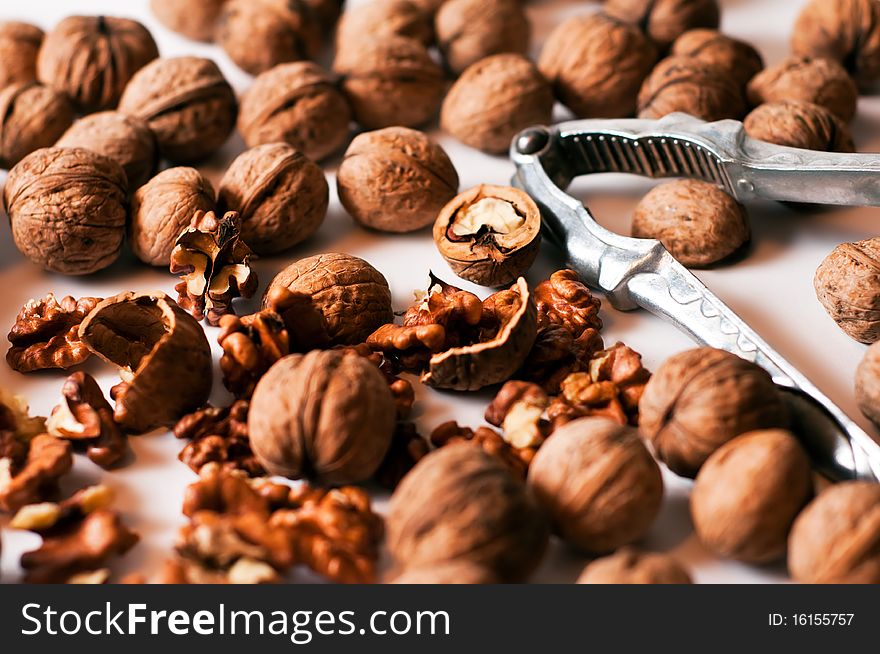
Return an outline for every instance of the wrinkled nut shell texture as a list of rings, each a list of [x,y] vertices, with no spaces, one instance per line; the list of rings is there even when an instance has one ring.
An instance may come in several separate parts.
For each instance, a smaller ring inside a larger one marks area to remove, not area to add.
[[[822,261],[814,277],[814,288],[821,304],[842,330],[855,340],[865,343],[872,343],[880,339],[880,236],[853,243],[845,243],[838,246]]]
[[[853,481],[840,483],[827,488],[803,510],[795,522],[789,540],[788,569],[794,580],[801,583],[846,584],[861,583],[880,584],[880,483]]]
[[[604,10],[612,16],[639,26],[664,50],[683,33],[694,28],[717,28],[720,21],[720,8],[717,0],[609,0],[604,3]]]
[[[502,54],[488,57],[469,67],[450,89],[442,105],[440,122],[443,129],[465,144],[490,153],[503,153],[507,151],[514,136],[527,127],[538,124],[550,124],[554,100],[551,86],[534,65],[522,55]]]
[[[278,65],[257,77],[241,99],[238,128],[249,147],[270,143],[285,142],[305,153],[310,159],[320,160],[341,148],[348,136],[351,111],[347,101],[338,89],[332,76],[312,62],[296,62]]]
[[[477,585],[497,583],[496,575],[484,567],[467,560],[456,560],[407,569],[392,579],[391,584],[416,584],[420,585],[433,584]]]
[[[43,31],[36,26],[26,23],[11,21],[0,22],[0,88],[4,88],[10,85],[30,82],[36,80],[36,58],[44,37]]]
[[[115,107],[128,83],[137,71],[159,56],[158,47],[147,29],[141,23],[129,19],[100,16],[73,16],[63,20],[47,34],[39,54],[37,65],[39,80],[67,94],[85,113]]]
[[[491,571],[504,583],[525,580],[539,563],[547,546],[548,528],[544,515],[523,482],[512,474],[500,459],[471,444],[459,443],[440,448],[422,459],[400,483],[391,498],[387,520],[387,544],[398,565],[406,569],[443,565],[450,561],[463,560]]]
[[[175,167],[161,172],[134,193],[132,200],[132,213],[129,238],[129,244],[136,256],[145,263],[156,266],[169,266],[170,256],[179,235],[188,225],[197,211],[209,212],[214,210],[214,190],[209,181],[197,169],[186,167]]]
[[[8,86],[0,92],[0,167],[11,168],[27,155],[40,148],[52,146],[74,120],[74,109],[65,95],[51,88],[34,82]]]
[[[208,42],[213,40],[220,11],[227,0],[150,0],[150,7],[155,17],[164,25],[170,29],[194,40]]]
[[[612,555],[598,559],[587,565],[577,580],[577,584],[693,584],[692,579],[685,569],[670,555],[655,553],[642,553],[629,548],[623,548]]]
[[[284,251],[308,238],[317,231],[325,217],[329,200],[329,187],[322,169],[302,153],[286,143],[275,143],[255,147],[239,155],[230,165],[221,181],[218,196],[218,210],[222,213],[233,210],[240,214],[242,223],[241,237],[257,254],[270,254]]]
[[[721,33],[716,30],[699,28],[685,32],[674,43],[671,50],[671,55],[693,57],[720,68],[744,85],[764,68],[763,58],[757,50],[749,44]]]
[[[153,429],[173,425],[184,415],[204,405],[208,398],[212,384],[212,360],[210,346],[200,324],[163,293],[140,293],[126,292],[100,302],[80,325],[79,334],[82,341],[103,360],[119,368],[124,382],[116,389],[114,418],[122,428],[132,433],[144,433]]]
[[[872,345],[866,351],[856,371],[855,382],[856,398],[861,412],[876,424],[880,425],[880,346]]]
[[[251,446],[261,464],[271,473],[294,478],[311,477],[333,485],[365,481],[376,471],[390,446],[395,420],[395,410],[391,394],[381,372],[364,358],[335,351],[313,351],[306,355],[291,355],[274,364],[257,385],[251,403],[248,425]]]
[[[784,399],[768,374],[757,365],[726,352],[712,348],[696,348],[671,357],[659,367],[646,386],[639,405],[640,417],[639,426],[643,436],[650,440],[659,458],[677,475],[693,478],[706,460],[719,447],[739,434],[759,429],[787,427],[788,415]]]
[[[264,309],[274,289],[285,289],[305,296],[309,303],[309,311],[320,324],[319,333],[313,335],[312,341],[301,344],[307,349],[361,343],[380,326],[393,321],[390,289],[384,276],[367,262],[359,258],[340,253],[328,253],[302,259],[290,265],[274,278],[267,291],[263,301]],[[288,316],[283,316],[293,339],[303,336]]]
[[[752,138],[780,145],[805,149],[833,152],[854,152],[855,148],[850,131],[846,124],[831,111],[819,105],[800,101],[785,101],[762,104],[747,115],[743,122],[746,133]]]
[[[511,187],[480,185],[458,195],[445,206],[437,217],[433,231],[434,240],[441,254],[459,277],[486,286],[503,286],[512,282],[530,268],[539,250],[541,219],[539,208],[526,193]]]
[[[145,120],[157,138],[162,154],[174,162],[196,161],[211,154],[221,147],[234,128],[237,112],[237,102],[233,91],[213,60],[194,57],[179,57],[154,61],[138,72],[127,86],[120,102],[119,111]]]
[[[734,77],[715,65],[691,57],[673,56],[660,61],[643,83],[638,96],[638,114],[639,118],[656,119],[674,112],[684,112],[707,121],[714,121],[728,118],[739,119],[745,114],[746,108],[742,87]]]
[[[337,172],[337,186],[340,199],[347,212],[359,223],[367,227],[388,232],[409,232],[432,224],[440,210],[457,193],[459,182],[458,174],[448,156],[442,148],[422,132],[402,127],[391,127],[358,135],[351,143]]]
[[[792,434],[783,430],[764,430],[747,433],[728,442],[709,457],[698,473],[690,498],[691,513],[697,535],[708,548],[719,555],[751,563],[766,563],[784,556],[791,525],[812,494],[811,465],[806,453]]]
[[[637,27],[609,18],[601,13],[568,19],[557,27],[546,40],[537,66],[552,85],[557,98],[580,118],[632,116],[635,111],[639,89],[655,63],[657,55],[654,45]]]
[[[549,511],[555,531],[568,542],[586,552],[604,553],[633,542],[645,535],[658,514],[663,494],[663,483],[659,467],[633,429],[603,418],[580,418],[557,429],[538,451],[529,468],[528,483],[541,504]]]
[[[344,48],[363,39],[381,40],[389,37],[400,36],[415,39],[427,47],[434,41],[434,32],[430,15],[409,0],[373,0],[367,3],[351,7],[343,12],[337,25],[336,36],[337,47]]]
[[[528,52],[531,33],[530,25],[519,0],[448,0],[440,6],[435,18],[435,28],[438,44],[447,66],[454,73],[459,74],[474,63],[488,56],[503,53],[515,53],[524,55]]]
[[[32,261],[47,270],[70,275],[88,274],[109,266],[118,257],[124,236],[127,213],[127,184],[124,171],[115,161],[83,149],[46,148],[32,153],[10,171],[4,191],[5,206],[10,218],[13,238],[20,251]]]
[[[683,265],[697,267],[713,264],[731,255],[750,239],[750,227],[744,207],[728,194],[713,184],[697,180],[679,180],[659,185],[652,189],[638,204],[633,216],[632,233],[634,237],[658,239]]]

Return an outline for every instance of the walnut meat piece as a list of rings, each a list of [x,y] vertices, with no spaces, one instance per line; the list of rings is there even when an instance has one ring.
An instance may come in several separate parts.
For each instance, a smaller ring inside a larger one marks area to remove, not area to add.
[[[458,175],[446,152],[431,138],[418,131],[402,127],[390,127],[358,135],[351,143],[337,172],[337,188],[340,199],[347,212],[360,224],[373,229],[391,232],[407,232],[417,230],[433,223],[439,211],[457,193],[459,182]]]
[[[686,351],[669,358],[656,371],[646,386],[639,405],[640,416],[639,425],[642,434],[651,441],[659,458],[676,474],[693,478],[710,455],[722,445],[740,434],[758,429],[785,428],[788,423],[788,413],[784,398],[767,372],[755,364],[723,351],[705,347]]]
[[[638,203],[632,218],[632,233],[634,237],[658,239],[682,264],[691,267],[702,267],[712,265],[730,256],[750,240],[751,232],[745,208],[731,196],[712,183],[696,180],[678,180],[656,186]]]
[[[577,584],[693,584],[692,578],[675,558],[667,554],[640,552],[628,547],[624,547],[614,554],[596,560],[587,565],[578,578]]]
[[[256,75],[265,71],[280,63],[316,58],[321,46],[321,30],[316,18],[303,0],[227,0],[220,13],[215,37],[217,42],[237,65],[247,72]]]
[[[846,334],[859,342],[872,343],[880,339],[880,237],[860,241],[838,245],[819,265],[814,277],[814,288],[819,301],[831,317]]]
[[[0,511],[15,511],[26,505],[44,501],[58,492],[58,480],[72,468],[73,460],[70,443],[47,434],[42,433],[27,439],[20,438],[15,432],[3,429],[0,433]]]
[[[557,429],[538,451],[529,469],[528,483],[541,504],[549,511],[554,528],[560,536],[583,551],[594,553],[605,553],[640,539],[647,533],[658,514],[663,494],[663,484],[659,467],[633,429],[602,418],[582,418]]]
[[[607,0],[604,4],[604,10],[611,16],[638,26],[663,50],[667,49],[682,33],[694,28],[717,28],[720,21],[720,8],[717,0]]]
[[[141,293],[127,292],[107,299],[98,304],[80,326],[79,337],[100,358],[119,368],[124,382],[116,387],[113,394],[115,402],[114,418],[121,427],[130,433],[143,433],[159,427],[172,425],[182,416],[205,404],[212,386],[212,363],[210,346],[200,324],[163,293]]]
[[[433,236],[440,253],[459,277],[486,286],[503,286],[512,282],[530,268],[539,250],[541,220],[540,211],[532,199],[523,191],[510,187],[502,187],[482,184],[460,194],[444,206],[434,223]]]
[[[37,55],[44,37],[43,31],[35,25],[14,21],[2,21],[0,25],[0,89],[11,85],[31,82],[36,80],[36,63]]]
[[[205,465],[213,464],[215,468],[227,471],[238,470],[252,477],[264,476],[266,472],[256,459],[250,447],[247,425],[249,403],[245,400],[237,400],[228,407],[206,406],[183,417],[173,428],[174,437],[190,441],[178,455],[179,459],[198,474]]]
[[[752,138],[789,147],[834,152],[854,152],[855,148],[849,128],[842,120],[825,107],[807,102],[797,101],[783,101],[762,104],[747,115],[743,122],[746,133]]]
[[[368,479],[380,465],[390,445],[395,421],[395,408],[391,393],[381,374],[374,366],[359,356],[333,351],[314,351],[306,355],[292,355],[279,361],[262,378],[254,391],[248,422],[251,444],[258,459],[269,472],[294,478],[313,477],[329,484],[355,483]]]
[[[140,23],[129,19],[103,16],[71,16],[61,21],[46,36],[38,56],[37,67],[38,76],[41,81],[68,95],[84,113],[113,108],[119,102],[125,88],[136,72],[159,56],[158,48],[149,31]]]
[[[376,481],[383,487],[393,490],[418,461],[425,457],[430,451],[430,447],[426,439],[421,436],[413,423],[398,420],[389,449],[375,474]],[[398,419],[401,414],[398,410]]]
[[[440,122],[443,129],[465,144],[489,153],[501,154],[507,151],[514,136],[527,127],[537,124],[548,124],[551,120],[554,101],[552,88],[535,66],[526,57],[516,54],[501,54],[488,57],[470,66],[452,86],[442,105]]]
[[[320,160],[339,150],[348,138],[351,109],[336,84],[336,79],[313,62],[293,62],[276,66],[259,75],[242,96],[238,121],[238,129],[249,147],[271,143],[286,142],[313,160]]]
[[[132,198],[131,219],[129,231],[129,245],[136,256],[145,263],[156,266],[168,266],[178,235],[188,227],[195,213],[213,211],[215,207],[215,193],[210,181],[197,170],[189,167],[174,167],[162,171],[147,183],[136,190]]]
[[[45,148],[34,152],[26,157],[10,171],[4,190],[4,201],[11,225],[13,238],[20,251],[32,261],[46,270],[71,275],[83,275],[98,271],[112,264],[119,255],[124,235],[128,207],[126,178],[123,169],[113,160],[81,148]]]
[[[343,12],[337,25],[336,34],[337,48],[346,48],[364,39],[381,40],[389,37],[400,36],[414,39],[429,47],[434,39],[434,30],[431,20],[431,16],[409,0],[374,0],[350,8]]]
[[[313,235],[321,225],[325,217],[329,200],[329,188],[322,169],[293,147],[284,142],[257,146],[241,154],[232,162],[221,180],[218,195],[218,211],[223,212],[236,211],[241,217],[241,239],[258,254],[273,254],[287,250]]]
[[[0,432],[8,432],[17,441],[27,442],[35,436],[44,433],[46,420],[42,417],[34,417],[30,416],[28,404],[24,398],[0,387]],[[9,442],[14,445],[14,441]]]
[[[801,57],[790,57],[775,65],[767,68],[750,81],[747,88],[748,100],[753,105],[790,100],[798,100],[824,106],[845,122],[850,122],[855,115],[858,92],[855,84],[841,65],[829,59]]]
[[[722,446],[708,458],[697,476],[690,498],[691,513],[696,532],[702,543],[719,555],[751,563],[766,563],[784,556],[789,532],[795,519],[813,493],[809,458],[792,433],[782,430],[762,430],[741,435]]]
[[[74,120],[74,109],[65,95],[49,87],[33,82],[26,82],[3,87],[0,93],[0,167],[11,168],[27,155],[41,148],[52,146]]]
[[[657,119],[674,112],[684,112],[707,121],[714,121],[729,118],[739,119],[746,113],[746,107],[742,87],[733,76],[715,65],[693,57],[671,56],[661,61],[644,81],[638,95],[638,116],[642,118]]]
[[[599,13],[573,17],[560,24],[547,38],[538,62],[539,69],[552,84],[556,98],[581,118],[630,116],[635,112],[640,85],[650,72],[657,58],[656,46],[636,27]]]
[[[222,8],[227,0],[150,0],[150,8],[153,14],[164,26],[189,38],[198,41],[211,42],[214,37],[217,22]]]
[[[505,440],[517,449],[540,447],[549,431],[549,425],[542,417],[550,402],[548,395],[536,384],[519,381],[508,381],[501,388],[487,409],[484,416],[488,423],[502,428]]]
[[[342,77],[341,86],[350,103],[355,121],[368,130],[392,126],[414,127],[424,124],[434,116],[440,106],[445,90],[442,68],[434,61],[425,47],[418,41],[404,37],[390,37],[381,41],[363,40],[338,52],[332,69]]]
[[[234,92],[215,63],[208,59],[194,57],[158,58],[138,72],[127,85],[119,104],[119,111],[145,120],[157,138],[161,153],[175,163],[198,161],[216,152],[225,142],[235,126],[237,111],[237,104]]]
[[[750,44],[722,33],[714,29],[698,28],[686,32],[676,39],[671,48],[671,55],[693,57],[724,70],[728,74],[744,85],[764,68],[763,58],[757,50]]]
[[[470,444],[458,443],[433,452],[420,461],[403,480],[392,495],[387,518],[387,545],[398,566],[404,570],[443,565],[449,562],[463,561],[483,567],[503,583],[525,580],[541,561],[547,545],[548,528],[545,517],[523,482],[512,475],[499,459]]]
[[[270,310],[264,310],[242,318],[232,315],[225,315],[219,320],[220,332],[217,339],[223,351],[220,361],[224,386],[238,397],[250,397],[256,384],[265,372],[277,361],[290,353],[289,336],[285,325],[280,315]]]
[[[362,343],[378,327],[393,320],[390,289],[384,276],[363,259],[340,253],[328,253],[305,258],[293,263],[276,275],[263,297],[263,307],[275,309],[282,316],[290,334],[291,342],[300,351],[331,346]],[[286,307],[279,311],[275,308],[280,301]]]
[[[455,74],[459,74],[478,61],[492,55],[504,53],[528,54],[531,32],[529,22],[519,0],[448,0],[439,7],[434,22],[438,45],[448,68]]]
[[[437,426],[430,435],[430,441],[436,448],[441,448],[459,443],[466,443],[480,448],[487,454],[497,458],[507,468],[510,473],[518,479],[525,480],[529,466],[534,457],[538,446],[517,447],[509,442],[498,432],[487,427],[479,427],[475,430],[461,426],[456,421],[448,421]]]
[[[801,513],[795,521],[789,539],[788,568],[794,580],[801,583],[844,584],[866,583],[875,584],[880,583],[880,485],[871,482],[851,481],[830,486],[816,497]]]

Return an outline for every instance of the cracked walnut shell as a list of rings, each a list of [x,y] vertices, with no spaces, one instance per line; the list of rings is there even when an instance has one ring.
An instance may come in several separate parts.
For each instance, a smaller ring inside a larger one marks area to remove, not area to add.
[[[845,333],[859,342],[872,343],[880,339],[880,236],[862,241],[840,244],[821,262],[814,275],[814,287],[818,299],[829,315]]]
[[[692,578],[675,558],[667,554],[637,551],[625,546],[612,555],[597,559],[587,565],[577,579],[577,584],[693,584]]]
[[[722,69],[737,80],[740,84],[744,85],[764,68],[763,58],[753,46],[745,42],[726,35],[714,29],[697,28],[687,31],[675,40],[670,53],[674,56],[686,56],[696,58]]]
[[[752,138],[779,145],[813,150],[833,152],[854,152],[855,148],[849,128],[844,122],[828,109],[819,105],[801,101],[790,100],[759,105],[742,121],[746,134]]]
[[[150,8],[154,16],[166,27],[196,41],[211,42],[214,38],[217,22],[222,8],[227,0],[150,0]]]
[[[604,11],[616,18],[638,26],[663,50],[667,49],[682,33],[694,28],[717,28],[720,21],[720,8],[717,0],[607,0],[604,4]]]
[[[11,168],[27,155],[38,149],[52,146],[72,123],[74,119],[74,109],[65,95],[49,87],[33,82],[14,84],[0,90],[0,167]]]
[[[44,37],[43,31],[35,25],[14,21],[2,21],[0,25],[0,89],[11,85],[36,81],[36,59]]]

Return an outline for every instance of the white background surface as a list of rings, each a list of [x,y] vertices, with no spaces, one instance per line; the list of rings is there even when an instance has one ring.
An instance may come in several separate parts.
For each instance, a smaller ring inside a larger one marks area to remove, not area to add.
[[[712,289],[863,426],[876,433],[855,408],[851,379],[864,348],[844,335],[825,314],[812,291],[812,275],[819,262],[837,243],[876,236],[880,212],[874,209],[829,209],[803,214],[780,205],[750,205],[754,237],[749,255],[731,266],[697,273]],[[194,480],[193,472],[175,459],[183,444],[164,432],[130,439],[136,460],[122,469],[107,474],[80,455],[64,486],[68,489],[102,481],[115,487],[126,522],[142,535],[142,541],[114,570],[154,572],[170,554],[185,486]],[[290,261],[319,252],[337,250],[364,257],[378,267],[390,281],[396,309],[406,308],[414,290],[423,287],[429,268],[455,283],[445,263],[436,253],[428,231],[400,236],[370,234],[355,226],[339,205],[333,188],[328,218],[315,238],[283,256],[257,262],[262,287]],[[25,260],[14,248],[5,214],[0,221],[0,332],[5,334],[23,303],[51,291],[57,294],[108,296],[126,290],[161,289],[172,294],[175,278],[164,270],[149,270],[127,255],[108,270],[86,278],[71,278],[45,273]],[[677,554],[699,582],[757,582],[785,580],[784,565],[756,568],[719,560],[703,548],[693,535],[687,508],[688,484],[667,473],[667,495],[661,516],[642,547]],[[145,0],[40,0],[28,3],[0,2],[0,19],[29,20],[47,29],[70,13],[123,15],[143,21],[152,31],[163,56],[194,54],[214,58],[240,93],[250,82],[216,46],[189,42],[159,25],[151,16]],[[792,23],[804,0],[723,0],[723,30],[753,43],[771,64],[785,56]],[[654,370],[664,358],[691,345],[688,339],[648,313],[622,314],[603,304],[606,344],[622,340],[643,354],[646,366]],[[574,190],[606,226],[627,234],[630,212],[651,183],[633,178],[599,176],[577,182]],[[443,420],[454,419],[476,427],[491,394],[461,396],[417,387],[416,420],[425,435]],[[462,190],[482,182],[505,184],[509,181],[513,166],[504,158],[488,157],[438,134],[460,173]],[[28,397],[35,412],[45,416],[56,403],[65,374],[59,371],[22,376],[0,362],[0,384]],[[571,13],[593,10],[597,3],[552,0],[531,3],[528,10],[535,22],[534,52],[555,23]],[[556,543],[535,578],[536,582],[573,582],[585,559]],[[853,128],[859,150],[879,151],[880,99],[862,98]],[[7,517],[0,517],[3,541],[2,580],[9,583],[17,578],[20,552],[38,545],[38,537],[6,528]],[[225,166],[243,147],[237,135],[203,168],[217,183]],[[547,247],[529,278],[535,284],[559,265]],[[106,393],[117,378],[113,372],[93,361],[85,368],[97,377]],[[217,375],[213,402],[224,404],[229,401]],[[338,159],[325,162],[330,177]],[[308,574],[296,573],[293,580],[311,580]],[[0,337],[2,352],[9,346],[4,336]],[[208,327],[209,339],[213,342],[217,331]],[[238,310],[256,308],[254,302]]]

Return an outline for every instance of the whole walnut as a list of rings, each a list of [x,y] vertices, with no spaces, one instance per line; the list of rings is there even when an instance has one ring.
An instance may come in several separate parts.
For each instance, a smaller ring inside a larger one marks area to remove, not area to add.
[[[326,253],[300,259],[278,273],[269,286],[263,299],[263,308],[275,308],[273,300],[280,293],[286,292],[294,295],[296,300],[288,311],[280,312],[288,328],[292,350],[296,344],[301,351],[317,348],[361,343],[380,326],[393,321],[390,290],[386,278],[364,259],[341,253]]]
[[[405,570],[444,566],[449,562],[462,561],[488,569],[500,582],[507,583],[525,580],[541,561],[548,542],[548,527],[545,516],[525,484],[509,471],[501,459],[470,443],[454,443],[434,451],[419,461],[398,485],[391,498],[386,522],[388,547],[397,564]]]
[[[829,109],[845,122],[851,121],[855,114],[858,92],[856,85],[841,65],[829,59],[802,57],[790,57],[775,65],[767,68],[754,77],[749,83],[747,89],[748,99],[751,104],[756,106],[762,103],[796,100],[814,103]]]
[[[47,34],[40,50],[37,62],[37,73],[41,81],[68,95],[77,107],[85,113],[116,107],[126,86],[137,71],[159,56],[158,48],[149,31],[140,23],[129,19],[103,16],[71,16],[61,21]]]
[[[857,402],[862,413],[876,424],[880,425],[880,347],[873,345],[866,349],[865,353],[856,371],[855,380],[855,390]]]
[[[835,152],[854,152],[855,148],[849,128],[842,120],[829,110],[822,106],[807,102],[792,100],[761,104],[747,115],[743,122],[746,133],[752,138],[780,145],[805,149]]]
[[[316,64],[309,62],[293,62],[279,65],[259,75],[241,98],[238,128],[248,147],[285,141],[313,160],[320,160],[337,151],[348,139],[351,111],[347,101],[337,87],[333,77]]]
[[[53,145],[72,123],[74,119],[74,109],[65,95],[49,87],[33,82],[11,85],[0,90],[0,167],[9,169],[34,150]]]
[[[161,153],[173,162],[187,162],[200,160],[212,154],[222,146],[235,126],[237,110],[235,94],[215,63],[211,60],[195,57],[157,59],[136,74],[126,88],[119,106],[119,111],[145,120],[158,139]]]
[[[85,116],[73,124],[56,143],[56,147],[81,147],[103,155],[117,161],[126,173],[130,189],[134,189],[145,183],[156,172],[159,157],[156,139],[149,127],[143,120],[114,111],[108,111]]]
[[[563,22],[549,35],[541,52],[538,67],[552,85],[557,99],[568,107],[579,117],[623,117],[632,115],[636,108],[638,93],[643,81],[650,72],[657,58],[656,47],[637,27],[611,18],[600,12],[585,16],[576,16]]]
[[[639,26],[664,51],[683,33],[694,28],[717,28],[720,21],[720,8],[717,0],[607,0],[604,4],[604,11],[617,18]]]
[[[814,276],[814,288],[820,302],[831,317],[845,333],[859,342],[872,343],[880,339],[880,236],[861,241],[839,245],[821,262]]]
[[[726,35],[714,29],[699,28],[687,31],[677,38],[671,47],[671,55],[693,57],[720,68],[736,79],[740,84],[744,85],[765,67],[763,58],[753,46],[743,41]]]
[[[663,494],[663,484],[660,469],[634,429],[604,418],[580,418],[559,427],[537,452],[529,468],[528,484],[544,508],[549,512],[554,529],[563,539],[585,552],[604,553],[641,539],[651,527],[659,512]]]
[[[519,0],[447,0],[440,7],[435,16],[435,28],[438,45],[448,68],[455,74],[459,74],[473,64],[490,55],[505,53],[527,54],[530,42],[531,27]]]
[[[691,514],[698,537],[707,548],[719,555],[751,563],[769,563],[784,555],[791,525],[812,494],[812,478],[809,458],[793,434],[787,431],[775,429],[750,432],[737,437],[723,445],[708,458],[697,475],[690,498]]]
[[[150,265],[167,267],[170,262],[170,255],[181,232],[188,227],[197,211],[209,212],[215,209],[215,194],[211,183],[197,169],[186,167],[177,167],[164,170],[134,192],[132,199],[131,218],[129,233],[129,244],[134,254],[142,261]]]
[[[221,180],[218,195],[218,208],[220,212],[235,211],[240,214],[242,222],[242,238],[253,251],[261,255],[277,253],[288,249],[311,236],[321,225],[326,214],[329,198],[329,188],[323,170],[299,151],[286,143],[272,143],[258,146],[244,152],[232,162]]]
[[[636,206],[632,221],[632,235],[639,238],[657,238],[684,266],[701,267],[717,263],[740,249],[750,238],[750,227],[745,207],[716,185],[705,181],[683,179],[657,185]]]
[[[576,583],[581,584],[692,584],[693,582],[687,571],[671,555],[656,553],[640,552],[625,546],[612,555],[594,560],[585,567]]]
[[[341,86],[351,105],[355,120],[366,129],[377,129],[390,126],[414,127],[425,123],[434,116],[442,100],[445,89],[443,71],[433,60],[425,47],[416,40],[403,37],[390,37],[380,41],[363,40],[338,52],[334,64],[334,71],[342,76]]]
[[[347,212],[360,224],[373,229],[390,232],[410,232],[432,224],[439,210],[457,193],[459,182],[458,174],[446,153],[436,142],[422,132],[402,127],[391,127],[361,134],[352,141],[337,172],[338,195]]]
[[[316,58],[321,46],[321,30],[317,19],[303,0],[227,0],[221,11],[216,32],[216,41],[240,68],[254,75],[261,73],[280,63]]]
[[[684,112],[707,121],[714,121],[728,118],[741,119],[747,110],[741,85],[734,76],[717,66],[697,58],[682,56],[670,56],[658,63],[651,73],[645,80],[638,94],[638,116],[642,118],[657,119],[674,112]]]
[[[494,573],[483,566],[466,559],[460,559],[418,567],[408,568],[389,582],[395,584],[416,584],[473,585],[498,583]]]
[[[529,126],[550,123],[555,100],[551,86],[530,60],[518,54],[501,54],[487,57],[467,68],[450,89],[442,105],[440,122],[443,129],[465,144],[489,153],[501,154],[507,151],[514,136]]]
[[[227,0],[150,0],[150,8],[155,17],[164,25],[170,29],[194,40],[208,42],[213,41],[219,16],[223,6]]]
[[[868,91],[880,78],[880,5],[874,0],[811,0],[802,10],[796,21],[792,32],[791,47],[794,54],[807,57],[823,57],[837,61],[846,67],[860,87]]]
[[[362,357],[333,350],[317,351],[304,355],[290,355],[276,362],[257,384],[251,401],[248,422],[250,444],[258,460],[268,472],[293,478],[310,477],[327,484],[338,485],[361,482],[370,478],[381,463],[390,445],[395,423],[395,410],[390,390],[378,368]]]
[[[338,48],[346,48],[363,39],[382,40],[389,37],[399,36],[412,38],[429,47],[434,39],[434,33],[431,16],[409,0],[371,0],[373,1],[355,6],[343,12],[336,29],[336,42]]]
[[[119,164],[106,157],[81,148],[44,148],[31,153],[15,166],[9,173],[4,190],[4,204],[10,220],[13,239],[21,252],[32,261],[46,270],[69,275],[89,274],[107,267],[117,259],[123,242],[128,208],[127,199],[128,190],[125,173]]]
[[[44,37],[43,31],[36,26],[27,23],[12,21],[2,21],[0,25],[0,88],[4,88],[10,85],[36,81],[36,61],[38,52]]]
[[[820,493],[800,514],[794,524],[789,538],[788,569],[794,580],[800,583],[845,584],[880,584],[880,484],[863,481],[850,481],[832,485]]]
[[[646,386],[639,404],[639,425],[642,435],[650,440],[658,457],[677,475],[693,478],[710,455],[722,445],[740,434],[753,430],[788,427],[788,413],[785,400],[767,372],[755,364],[718,349],[704,347],[686,351],[668,358],[655,372]]]

